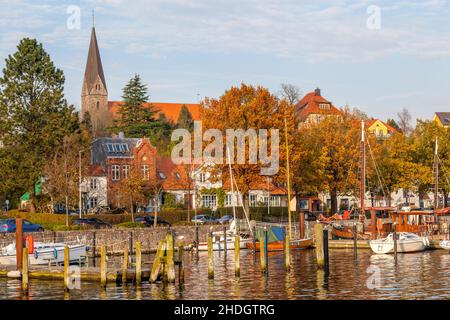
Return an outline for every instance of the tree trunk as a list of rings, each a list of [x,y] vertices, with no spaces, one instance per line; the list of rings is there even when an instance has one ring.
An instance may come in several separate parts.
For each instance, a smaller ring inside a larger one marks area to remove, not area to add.
[[[155,193],[154,206],[154,227],[158,226],[157,225],[158,208],[159,200],[159,192],[157,192]]]
[[[30,191],[30,213],[34,214],[35,213],[36,213],[35,196],[35,195],[34,191],[32,191],[31,193]],[[35,186],[33,184],[33,190],[34,190]]]
[[[66,225],[68,228],[69,224],[69,214],[68,201],[68,197],[66,194],[65,198],[65,202],[66,214]]]
[[[331,196],[331,215],[332,215],[338,212],[337,197],[337,192],[336,188],[332,188],[330,196]]]
[[[443,199],[443,206],[444,208],[449,207],[448,198],[449,198],[448,194],[449,194],[445,188],[442,189]]]
[[[132,219],[133,224],[134,222],[134,210],[133,201],[133,197],[130,197],[130,207]]]

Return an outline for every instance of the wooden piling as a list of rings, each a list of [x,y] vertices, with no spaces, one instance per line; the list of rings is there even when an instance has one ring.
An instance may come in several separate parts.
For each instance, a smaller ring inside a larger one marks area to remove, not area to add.
[[[106,248],[104,244],[102,244],[101,247],[100,267],[100,278],[101,286],[104,287],[106,286],[107,280],[107,276],[106,257]]]
[[[393,232],[394,248],[394,256],[395,264],[397,264],[397,233],[397,222],[394,222],[393,225]]]
[[[141,246],[141,242],[139,241],[138,240],[135,244],[136,258],[135,265],[136,279],[136,283],[137,285],[141,284],[142,278],[142,265]]]
[[[174,283],[176,279],[174,260],[174,240],[173,235],[170,231],[166,236],[166,267],[165,269],[167,281],[170,283]]]
[[[122,276],[122,284],[125,285],[127,281],[127,277],[128,263],[128,245],[125,245],[123,259]]]
[[[64,281],[64,290],[67,291],[69,290],[69,274],[68,270],[69,266],[70,256],[69,247],[66,245],[64,249],[64,276],[63,274]]]
[[[133,254],[133,233],[131,230],[129,233],[129,253],[131,257]]]
[[[264,227],[264,231],[259,241],[260,243],[260,252],[261,266],[261,270],[262,274],[266,274],[267,272],[267,233],[266,235],[267,229],[268,228]]]
[[[184,242],[180,242],[178,248],[178,255],[179,277],[179,284],[185,283],[184,282]]]
[[[314,227],[314,234],[315,244],[316,258],[317,264],[319,268],[323,268],[324,266],[324,262],[323,239],[323,227],[321,223],[317,223]]]
[[[256,259],[256,227],[254,227],[253,230],[253,240],[252,238],[253,246],[253,254]]]
[[[160,274],[163,267],[162,263],[164,259],[166,243],[163,239],[159,243],[156,256],[153,264],[150,276],[150,281],[151,283],[155,283],[158,279]]]
[[[284,236],[285,234],[284,244],[284,256],[285,268],[286,270],[290,270],[291,266],[291,262],[290,247],[290,240],[288,232],[287,233],[285,228],[284,231]]]
[[[93,235],[93,267],[96,267],[96,233],[94,230]]]
[[[328,240],[328,230],[323,229],[323,243],[324,261],[324,268],[327,272],[329,269],[329,259]]]
[[[371,239],[376,239],[377,232],[376,215],[376,211],[372,209],[370,210],[371,220]]]
[[[209,279],[213,279],[214,277],[214,271],[213,252],[212,233],[212,231],[210,231],[208,235],[207,243],[208,251],[208,277]]]
[[[268,275],[268,231],[266,226],[264,229],[264,247],[265,265],[265,274]]]
[[[240,237],[237,233],[235,236],[234,243],[234,247],[235,265],[235,276],[238,277],[240,276]]]
[[[23,256],[22,258],[23,252],[23,219],[19,218],[16,218],[16,233],[15,231],[16,239],[16,259],[17,271],[21,271],[22,270],[22,266]]]
[[[225,261],[227,257],[227,232],[226,234],[227,229],[225,225],[223,228],[224,247],[224,257]]]
[[[23,256],[22,267],[22,289],[24,292],[28,292],[29,273],[28,272],[28,250],[27,248],[23,248],[23,253],[22,258]]]

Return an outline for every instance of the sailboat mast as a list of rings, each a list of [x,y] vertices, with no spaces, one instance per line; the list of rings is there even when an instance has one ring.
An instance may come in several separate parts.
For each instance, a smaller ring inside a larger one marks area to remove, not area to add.
[[[287,129],[287,121],[285,116],[284,120],[285,128],[285,134],[286,154],[286,168],[287,176],[288,206],[288,211],[289,231],[289,236],[291,240],[292,238],[292,223],[290,205],[291,201],[290,184],[290,175],[289,154],[288,138]]]
[[[361,167],[360,188],[360,206],[361,210],[360,215],[360,219],[365,216],[365,201],[364,203],[365,195],[365,125],[364,120],[362,120],[361,125],[361,138],[360,155]]]
[[[233,217],[236,224],[237,227],[236,213],[234,199],[234,189],[232,172],[231,161],[231,157],[229,148],[227,148],[228,159],[229,173],[230,177],[231,193],[231,200],[233,213]]]
[[[436,213],[437,210],[439,205],[438,196],[439,188],[438,190],[439,182],[439,168],[438,149],[438,138],[436,137],[435,145],[434,162],[434,205],[435,219],[437,218]]]

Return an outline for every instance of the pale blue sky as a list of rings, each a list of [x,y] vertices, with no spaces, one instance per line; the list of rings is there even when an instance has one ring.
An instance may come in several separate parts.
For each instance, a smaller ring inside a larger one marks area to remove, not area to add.
[[[217,97],[232,85],[244,82],[267,86],[274,92],[278,91],[281,83],[289,83],[299,86],[304,93],[320,87],[324,96],[340,107],[346,104],[358,107],[371,116],[381,118],[396,117],[396,113],[406,106],[415,118],[431,118],[434,111],[450,111],[450,4],[445,0],[401,1],[297,0],[133,0],[36,1],[26,0],[0,0],[0,68],[4,68],[4,60],[8,54],[13,52],[19,40],[24,36],[37,37],[66,76],[66,97],[79,108],[81,87],[92,24],[91,9],[96,9],[95,22],[110,99],[120,99],[122,87],[134,73],[139,73],[149,86],[152,101],[177,102],[197,102],[199,96]],[[381,8],[381,29],[372,31],[365,25],[369,15],[366,10],[372,4]],[[66,23],[70,15],[65,12],[71,4],[81,8],[81,29],[69,30]]]

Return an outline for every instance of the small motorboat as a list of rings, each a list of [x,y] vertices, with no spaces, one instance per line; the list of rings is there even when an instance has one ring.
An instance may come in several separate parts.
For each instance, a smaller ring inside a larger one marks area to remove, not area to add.
[[[441,248],[446,250],[450,250],[450,240],[441,240],[439,243],[439,244]]]
[[[309,238],[304,238],[306,239],[292,240],[290,242],[290,249],[293,250],[306,249],[312,246],[313,244],[313,240]],[[267,251],[283,251],[284,249],[284,241],[276,241],[274,242],[269,242],[267,245]],[[247,247],[248,249],[253,250],[254,247],[253,242],[247,242]],[[255,251],[260,251],[260,243],[258,240],[255,244],[255,247],[256,245]]]
[[[212,246],[214,251],[218,251],[225,250],[225,246],[227,251],[230,250],[234,250],[235,248],[235,236],[227,233],[225,237],[225,242],[224,239],[224,235],[223,233],[221,234],[213,234],[212,239]],[[240,246],[239,244],[240,249],[244,249],[247,248],[247,243],[251,243],[252,239],[250,238],[246,238],[242,236],[240,236]],[[208,246],[207,242],[200,242],[198,246],[198,251],[206,251],[208,250]]]
[[[51,243],[35,242],[33,248],[32,253],[29,254],[29,261],[30,265],[46,265],[50,263],[55,264],[60,264],[64,263],[64,249],[67,244],[61,243]],[[68,245],[69,249],[69,262],[75,262],[84,261],[86,257],[86,253],[88,249],[87,245],[79,243],[78,244]],[[0,265],[16,265],[16,248],[15,243],[13,243],[1,249],[0,256]]]
[[[426,250],[430,243],[427,237],[422,237],[417,235],[417,234],[405,232],[398,232],[397,235],[397,252],[400,253],[418,252]],[[373,251],[378,254],[383,254],[394,253],[394,242],[393,233],[390,233],[386,238],[382,239],[373,240],[369,241],[370,246]]]

